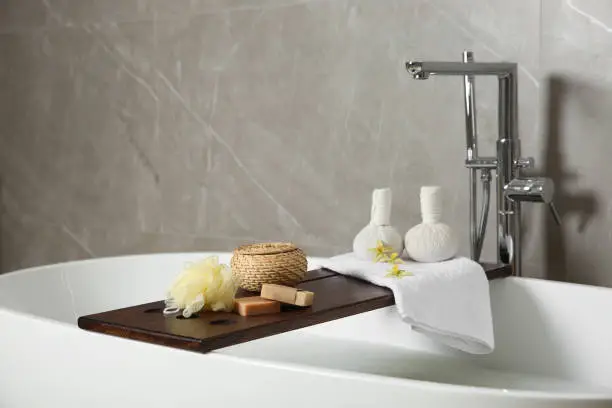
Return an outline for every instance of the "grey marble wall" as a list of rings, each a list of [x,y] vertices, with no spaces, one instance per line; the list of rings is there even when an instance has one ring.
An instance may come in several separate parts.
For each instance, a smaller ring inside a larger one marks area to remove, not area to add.
[[[451,77],[412,82],[402,67],[406,58],[459,59],[463,49],[473,49],[481,61],[511,60],[520,63],[520,127],[524,154],[537,158],[537,173],[555,177],[563,227],[554,226],[543,208],[532,205],[525,210],[526,275],[612,286],[612,183],[606,182],[612,167],[612,2],[604,0],[172,0],[0,0],[0,164],[2,204],[0,254],[2,271],[40,264],[109,255],[167,251],[228,250],[241,243],[262,240],[293,240],[313,255],[328,255],[349,249],[354,235],[368,220],[372,188],[390,186],[394,191],[393,221],[404,232],[418,220],[418,190],[422,184],[440,183],[447,191],[446,218],[463,236],[462,252],[467,253],[467,171],[463,168],[464,144],[461,79]],[[496,86],[494,80],[480,80],[477,85],[482,153],[492,153],[496,136]],[[485,257],[494,256],[491,229]]]

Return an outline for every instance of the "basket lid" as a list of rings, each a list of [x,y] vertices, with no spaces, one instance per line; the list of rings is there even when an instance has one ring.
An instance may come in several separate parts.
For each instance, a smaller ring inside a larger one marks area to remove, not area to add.
[[[270,255],[284,253],[294,251],[298,249],[294,244],[286,242],[270,242],[268,243],[261,243],[245,245],[240,246],[235,249],[233,253],[244,255]]]

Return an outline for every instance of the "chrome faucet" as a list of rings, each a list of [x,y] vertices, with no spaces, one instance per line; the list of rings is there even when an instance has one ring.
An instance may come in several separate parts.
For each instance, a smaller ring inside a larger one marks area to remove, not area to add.
[[[489,208],[490,183],[492,170],[496,172],[497,242],[497,262],[511,265],[514,275],[521,276],[521,203],[525,201],[548,203],[556,222],[560,224],[560,218],[552,200],[554,192],[554,182],[547,178],[521,178],[521,170],[533,166],[533,158],[520,158],[520,142],[518,136],[517,64],[504,62],[494,63],[475,63],[471,51],[463,51],[463,62],[406,61],[406,69],[413,78],[423,80],[435,75],[446,76],[462,76],[464,82],[466,132],[466,156],[465,165],[470,171],[470,254],[472,259],[479,261],[483,245]],[[495,157],[478,157],[477,129],[476,122],[474,77],[483,75],[498,77],[498,137]],[[484,196],[480,220],[477,220],[477,173],[480,169]]]

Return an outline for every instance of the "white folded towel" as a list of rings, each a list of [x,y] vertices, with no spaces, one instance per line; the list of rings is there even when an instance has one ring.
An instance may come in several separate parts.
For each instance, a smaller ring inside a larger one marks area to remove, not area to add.
[[[473,354],[488,354],[494,350],[494,339],[488,280],[482,266],[472,260],[462,257],[438,263],[421,263],[406,261],[398,265],[401,270],[410,272],[414,275],[400,278],[386,276],[393,265],[386,263],[375,263],[359,259],[352,253],[331,257],[319,265],[338,273],[362,279],[377,285],[390,288],[394,295],[397,309],[403,321],[411,325],[412,329],[448,346]]]

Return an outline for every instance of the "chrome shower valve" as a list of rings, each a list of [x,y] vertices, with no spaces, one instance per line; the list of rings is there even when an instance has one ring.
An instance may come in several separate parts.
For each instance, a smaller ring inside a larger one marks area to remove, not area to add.
[[[544,177],[535,177],[533,178],[515,178],[504,187],[504,196],[510,200],[520,202],[537,202],[547,204],[557,225],[561,225],[561,217],[557,210],[553,200],[554,194],[554,180]]]

